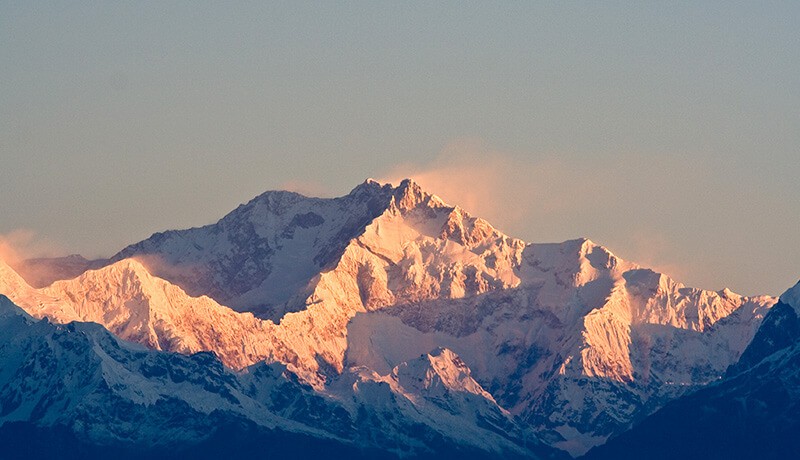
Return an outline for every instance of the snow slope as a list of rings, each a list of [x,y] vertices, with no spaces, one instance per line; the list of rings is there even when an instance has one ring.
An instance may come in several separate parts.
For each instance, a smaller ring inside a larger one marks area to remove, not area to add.
[[[516,270],[520,286],[454,301],[435,300],[396,305],[378,312],[359,314],[349,325],[347,363],[383,370],[433,347],[442,346],[454,350],[468,363],[477,379],[501,405],[530,424],[553,445],[577,454],[628,428],[631,423],[690,390],[719,379],[747,346],[763,316],[776,299],[768,297],[744,298],[726,291],[718,293],[688,288],[661,275],[616,258],[605,249],[586,240],[575,240],[556,245],[528,245],[523,254],[523,264]]]
[[[199,439],[206,435],[205,416],[215,411],[227,411],[256,421],[263,426],[274,429],[277,425],[297,431],[315,432],[310,428],[288,422],[257,406],[243,394],[234,376],[209,354],[187,356],[160,353],[121,341],[96,324],[88,323],[53,324],[45,320],[37,321],[12,304],[6,297],[0,295],[0,329],[3,339],[0,343],[0,355],[4,356],[0,373],[0,403],[3,423],[18,421],[32,422],[44,426],[64,424],[99,443],[127,442],[159,445]],[[170,414],[173,410],[172,416],[186,419],[179,424],[170,424]]]
[[[199,228],[158,233],[139,243],[127,247],[111,258],[112,262],[134,257],[142,261],[153,274],[180,286],[192,296],[206,295],[239,311],[253,311],[266,318],[277,319],[281,317],[287,302],[304,289],[312,278],[338,259],[350,239],[360,234],[368,223],[385,209],[391,197],[391,188],[368,180],[346,196],[332,199],[310,198],[293,192],[269,191],[240,206],[214,224]]]
[[[433,391],[426,388],[404,388],[402,392],[379,380],[346,373],[339,379],[354,381],[354,389],[340,396],[320,394],[298,381],[280,365],[259,364],[240,374],[229,371],[210,352],[188,356],[151,350],[119,340],[97,324],[75,322],[62,326],[34,319],[0,295],[0,356],[4,357],[0,369],[0,438],[9,426],[31,426],[46,437],[56,430],[66,431],[85,452],[87,446],[102,459],[102,451],[140,452],[148,457],[164,458],[187,451],[195,458],[211,458],[193,446],[216,448],[220,442],[228,452],[242,448],[239,442],[226,445],[225,435],[217,436],[218,431],[238,436],[251,434],[261,445],[261,454],[278,453],[299,458],[316,458],[320,455],[341,455],[351,458],[393,457],[482,458],[540,458],[560,458],[558,452],[520,436],[520,428],[460,371],[451,370],[459,364],[456,356],[444,351],[431,358],[439,375],[448,375]],[[463,416],[468,413],[489,424],[478,424]],[[14,445],[3,448],[3,454],[18,454]]]
[[[272,346],[270,339],[272,323],[258,319],[249,313],[239,313],[218,304],[208,297],[189,297],[182,289],[152,275],[136,260],[127,259],[99,269],[87,271],[72,280],[57,281],[48,287],[37,289],[30,287],[6,265],[0,261],[0,290],[37,319],[46,317],[52,321],[64,324],[73,321],[94,322],[102,325],[122,339],[139,343],[153,349],[171,351],[187,354],[203,351],[213,351],[229,368],[238,369],[270,358]]]
[[[408,392],[395,374],[421,356],[438,357],[441,349],[457,355],[476,384],[501,411],[543,436],[546,442],[577,455],[619,433],[673,399],[720,379],[746,348],[775,299],[770,297],[741,297],[727,290],[716,292],[685,287],[669,277],[615,257],[609,250],[584,238],[556,244],[528,244],[499,232],[485,221],[421,189],[419,185],[407,179],[396,187],[368,180],[344,197],[332,199],[308,198],[288,192],[268,192],[243,205],[216,224],[200,228],[162,233],[122,250],[107,267],[34,291],[9,274],[5,289],[29,311],[63,321],[74,319],[97,321],[123,337],[156,348],[184,352],[212,350],[234,369],[263,360],[281,363],[317,391],[329,394],[345,375],[364,386],[387,385],[393,399]],[[211,298],[257,314],[233,312]],[[169,283],[177,283],[196,298]]]
[[[645,451],[647,458],[660,459],[676,458],[695,459],[776,459],[799,458],[800,452],[797,436],[800,431],[800,328],[795,309],[800,307],[796,294],[800,288],[800,283],[781,296],[781,302],[772,309],[739,363],[729,372],[726,378],[670,403],[626,433],[589,452],[586,459],[640,459]]]

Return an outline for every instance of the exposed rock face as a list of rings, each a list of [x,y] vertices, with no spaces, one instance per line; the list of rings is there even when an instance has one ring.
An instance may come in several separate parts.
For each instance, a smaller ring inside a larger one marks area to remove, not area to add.
[[[517,287],[454,300],[435,299],[392,306],[381,311],[359,315],[350,323],[348,361],[380,370],[437,346],[450,347],[468,363],[476,379],[503,407],[524,420],[552,444],[578,454],[621,431],[670,400],[720,378],[730,364],[736,362],[775,299],[770,297],[744,298],[728,292],[719,293],[687,288],[664,276],[617,258],[605,249],[587,240],[575,240],[556,245],[527,245],[514,272],[518,280]]]
[[[285,192],[267,192],[208,227],[162,233],[124,249],[109,266],[34,290],[9,269],[0,267],[0,289],[33,315],[60,321],[96,321],[121,337],[157,349],[181,352],[213,351],[231,368],[238,369],[262,361],[282,364],[317,391],[352,395],[355,387],[368,388],[361,395],[378,394],[450,413],[466,407],[445,397],[448,407],[437,406],[437,396],[467,393],[480,401],[481,421],[544,437],[548,443],[578,455],[687,392],[720,379],[743,353],[775,299],[688,288],[670,278],[614,256],[610,251],[584,238],[557,244],[529,244],[501,233],[486,222],[444,202],[407,179],[397,187],[367,181],[345,197],[322,200]],[[363,396],[373,405],[381,398]]]
[[[229,371],[210,352],[187,356],[150,350],[117,339],[97,324],[75,322],[60,326],[44,320],[37,321],[0,295],[0,357],[0,440],[17,435],[17,440],[4,447],[3,458],[27,458],[41,451],[62,458],[106,458],[109,452],[120,452],[125,457],[169,458],[165,454],[213,459],[228,452],[315,458],[323,455],[350,458],[396,457],[437,458],[564,458],[560,453],[531,439],[522,444],[521,428],[464,374],[464,368],[452,372],[459,359],[447,350],[430,357],[436,373],[448,377],[434,382],[437,390],[399,386],[394,376],[343,374],[333,386],[348,392],[321,394],[300,382],[280,364],[259,364],[240,374]],[[55,448],[19,445],[27,437],[71,450],[59,453]],[[424,372],[424,367],[411,362],[411,366]]]
[[[693,393],[668,403],[654,414],[608,443],[589,452],[586,459],[639,459],[645,451],[648,458],[661,459],[675,458],[700,459],[758,458],[769,459],[797,458],[800,454],[796,436],[800,428],[800,331],[798,325],[796,309],[800,308],[800,283],[788,291],[767,315],[753,340],[734,367],[730,368],[725,378]]]
[[[159,233],[139,243],[127,247],[111,258],[111,262],[136,257],[154,274],[182,287],[190,296],[206,295],[239,311],[252,311],[263,317],[278,320],[283,314],[289,301],[304,291],[312,278],[338,260],[350,240],[363,232],[364,227],[385,210],[391,198],[392,189],[368,180],[344,197],[331,199],[309,198],[293,192],[275,191],[267,192],[240,206],[216,223],[205,227]]]

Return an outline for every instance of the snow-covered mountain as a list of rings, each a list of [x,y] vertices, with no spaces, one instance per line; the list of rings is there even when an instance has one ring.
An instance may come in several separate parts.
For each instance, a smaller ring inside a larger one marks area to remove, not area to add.
[[[229,368],[238,369],[271,358],[270,328],[272,323],[261,320],[248,313],[239,313],[218,304],[208,297],[190,297],[180,288],[152,275],[138,261],[126,259],[96,270],[90,270],[73,279],[57,281],[46,288],[33,289],[7,265],[0,261],[0,290],[34,317],[41,318],[64,324],[74,321],[93,322],[100,324],[122,339],[142,344],[150,348],[188,354],[204,351],[213,351]]]
[[[332,199],[311,198],[287,191],[269,191],[240,206],[215,224],[199,228],[158,233],[143,241],[127,247],[111,258],[112,262],[134,257],[142,261],[152,273],[180,286],[191,295],[207,295],[224,304],[240,311],[253,311],[267,318],[280,319],[289,300],[306,288],[310,280],[338,259],[351,239],[359,235],[365,227],[387,207],[392,196],[392,188],[368,180],[346,196]]]
[[[719,379],[747,346],[763,316],[775,300],[768,297],[748,299],[726,291],[718,293],[688,288],[661,275],[620,260],[604,249],[584,239],[556,245],[527,245],[516,272],[520,279],[518,287],[461,299],[415,302],[357,315],[349,325],[347,359],[349,365],[357,364],[380,370],[438,345],[454,350],[468,363],[477,379],[503,407],[527,422],[538,434],[553,445],[577,454],[628,428],[631,423],[686,392]]]
[[[99,458],[106,457],[109,449],[133,456],[141,454],[166,458],[165,452],[191,452],[194,458],[216,458],[206,449],[240,452],[240,443],[225,439],[226,427],[239,427],[254,438],[247,441],[253,447],[262,442],[260,454],[279,453],[307,459],[320,455],[345,455],[349,458],[370,458],[375,455],[456,458],[455,452],[478,458],[492,457],[531,458],[559,458],[559,453],[521,435],[521,428],[471,379],[456,356],[445,349],[430,357],[428,366],[416,362],[407,364],[421,375],[432,374],[426,386],[404,384],[405,371],[387,376],[350,374],[341,376],[337,388],[352,384],[353,392],[321,394],[298,381],[283,365],[261,363],[237,374],[225,368],[210,352],[187,356],[155,351],[119,340],[97,324],[74,322],[63,326],[32,318],[4,296],[0,296],[0,357],[0,439],[8,432],[38,433],[46,438],[58,434],[83,450],[63,458],[82,458],[87,448]],[[24,457],[30,447],[17,444],[3,450],[3,458]]]
[[[283,365],[313,392],[350,401],[388,420],[417,420],[426,427],[440,425],[464,446],[487,429],[501,438],[482,437],[488,447],[513,452],[505,443],[531,447],[524,439],[538,439],[577,455],[621,432],[670,401],[721,378],[740,357],[776,299],[767,296],[746,298],[725,290],[718,292],[689,288],[661,274],[615,257],[609,250],[584,238],[556,244],[529,244],[506,235],[457,206],[451,206],[407,179],[396,187],[369,180],[344,197],[331,199],[308,198],[290,192],[267,192],[207,227],[161,233],[124,249],[101,267],[36,290],[0,263],[0,290],[33,315],[61,322],[75,320],[99,322],[120,337],[157,349],[187,353],[212,350],[230,367],[237,370],[261,361]],[[415,443],[402,422],[388,431],[406,434],[402,442]]]
[[[3,428],[17,421],[42,428],[64,427],[80,441],[100,446],[140,448],[190,444],[204,440],[214,432],[216,422],[226,419],[254,420],[260,426],[270,429],[280,427],[296,433],[317,433],[311,428],[284,420],[255,403],[244,394],[234,375],[223,367],[211,354],[184,355],[160,353],[116,339],[99,325],[90,323],[53,324],[46,320],[36,321],[10,302],[6,297],[0,295],[0,354],[3,358],[0,373],[0,418]]]
[[[647,458],[658,459],[682,458],[687,459],[729,459],[736,458],[783,459],[800,457],[800,444],[796,441],[800,428],[800,329],[798,319],[800,308],[800,282],[795,287],[783,294],[779,302],[768,314],[758,332],[738,363],[730,369],[725,379],[670,403],[629,431],[622,434],[608,443],[589,452],[585,459],[639,459],[645,451]]]

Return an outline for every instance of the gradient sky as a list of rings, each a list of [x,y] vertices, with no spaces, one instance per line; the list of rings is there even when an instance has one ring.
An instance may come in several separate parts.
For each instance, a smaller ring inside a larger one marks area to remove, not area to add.
[[[779,295],[800,276],[800,2],[643,2],[461,3],[136,2],[58,3],[0,1],[0,233],[29,255],[77,253],[105,256],[156,231],[208,224],[264,190],[284,188],[325,196],[342,195],[368,177],[391,179],[412,175],[431,191],[484,217],[506,232],[532,242],[554,242],[585,235],[627,259],[661,269],[692,286]]]

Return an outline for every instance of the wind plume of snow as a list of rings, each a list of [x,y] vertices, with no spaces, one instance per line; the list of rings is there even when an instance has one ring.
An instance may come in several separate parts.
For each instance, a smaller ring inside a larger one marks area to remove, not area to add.
[[[597,158],[555,153],[531,153],[496,150],[479,140],[460,140],[449,144],[428,162],[398,165],[382,176],[381,181],[397,184],[402,178],[411,177],[427,191],[436,194],[449,204],[460,206],[472,214],[484,218],[506,234],[532,242],[558,241],[568,238],[588,237],[614,249],[618,255],[692,284],[711,289],[738,288],[730,276],[720,273],[717,258],[697,258],[698,247],[724,245],[719,233],[711,230],[708,224],[708,215],[718,216],[720,228],[729,225],[727,216],[737,214],[716,208],[707,196],[707,180],[715,175],[712,167],[690,155],[679,154],[655,156],[624,152],[610,158],[606,155]],[[689,231],[706,238],[687,246],[684,234]]]
[[[660,273],[664,273],[674,279],[685,280],[690,277],[685,266],[677,263],[672,259],[672,249],[677,245],[668,239],[664,234],[655,231],[651,233],[641,232],[637,232],[631,235],[631,248],[628,252],[632,253],[634,259],[638,264],[652,269]]]
[[[53,257],[59,254],[63,254],[63,250],[55,243],[40,237],[33,230],[25,229],[16,229],[4,234],[0,234],[0,259],[12,266],[26,259],[37,257]]]
[[[379,180],[397,185],[403,178],[411,178],[421,185],[424,189],[439,196],[450,205],[458,205],[474,215],[480,216],[503,230],[519,227],[532,211],[530,206],[520,206],[519,199],[530,200],[537,196],[535,184],[527,178],[528,167],[518,168],[510,155],[490,149],[478,141],[466,140],[452,143],[445,147],[433,161],[426,165],[402,164],[396,166]]]

